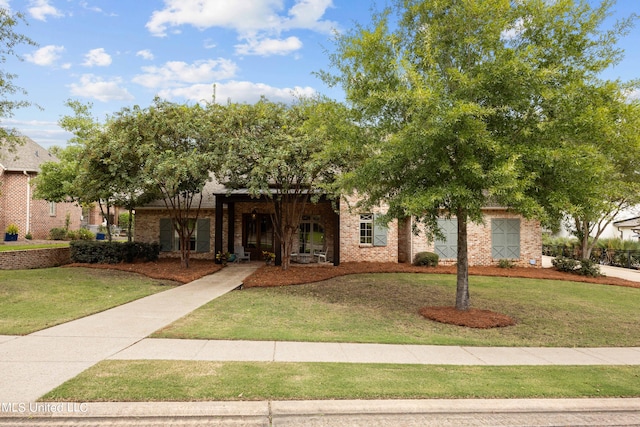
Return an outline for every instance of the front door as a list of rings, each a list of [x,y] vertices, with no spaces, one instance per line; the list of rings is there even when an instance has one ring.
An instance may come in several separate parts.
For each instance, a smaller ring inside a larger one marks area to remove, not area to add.
[[[245,251],[251,253],[251,260],[263,260],[262,251],[274,252],[274,229],[270,214],[243,214],[243,244]]]

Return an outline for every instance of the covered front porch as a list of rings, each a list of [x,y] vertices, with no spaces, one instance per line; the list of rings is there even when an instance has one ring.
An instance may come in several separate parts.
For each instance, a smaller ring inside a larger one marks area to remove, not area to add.
[[[216,194],[214,246],[215,253],[227,251],[234,254],[241,245],[252,261],[263,259],[263,252],[275,252],[275,265],[281,265],[282,259],[281,242],[274,228],[273,219],[275,212],[272,200],[263,197],[253,198],[248,194],[240,192]],[[332,202],[323,197],[316,203],[307,203],[305,207],[292,250],[291,261],[303,263],[329,262],[337,266],[340,262],[340,228],[339,201]]]

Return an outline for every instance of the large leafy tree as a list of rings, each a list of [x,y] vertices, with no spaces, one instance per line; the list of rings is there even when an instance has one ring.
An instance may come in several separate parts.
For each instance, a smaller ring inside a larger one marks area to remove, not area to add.
[[[289,266],[291,253],[297,238],[297,232],[306,204],[319,200],[320,196],[330,194],[336,171],[336,165],[339,159],[323,155],[326,146],[335,135],[322,123],[336,123],[335,116],[340,107],[336,104],[316,99],[302,99],[292,105],[271,102],[264,99],[255,104],[229,104],[225,106],[211,105],[211,120],[216,122],[215,133],[224,135],[218,147],[221,151],[219,156],[223,161],[218,177],[230,188],[246,188],[251,196],[268,198],[275,209],[272,217],[275,233],[281,243],[281,267],[286,270]],[[328,121],[327,116],[335,117]]]
[[[458,242],[456,308],[465,311],[470,307],[468,275],[467,223],[482,221],[482,208],[490,202],[498,202],[526,215],[542,215],[546,200],[553,199],[548,187],[543,186],[541,162],[547,150],[561,140],[566,129],[548,125],[557,119],[553,112],[566,90],[578,84],[597,85],[597,74],[620,57],[613,47],[628,21],[608,32],[599,29],[613,2],[607,1],[594,10],[586,1],[504,0],[469,1],[457,0],[396,0],[393,8],[374,16],[370,27],[359,27],[337,38],[336,51],[331,57],[335,71],[319,73],[327,83],[342,86],[353,114],[365,137],[354,138],[349,149],[361,155],[354,168],[343,175],[343,186],[357,190],[363,198],[362,205],[371,206],[383,203],[389,205],[388,218],[413,216],[423,223],[431,236],[438,234],[437,217],[456,216],[458,225]],[[568,142],[563,145],[562,156],[575,154],[575,147]]]
[[[550,209],[564,213],[569,227],[581,242],[582,258],[589,258],[591,252],[604,230],[622,210],[640,203],[640,130],[640,102],[627,99],[625,87],[617,82],[610,82],[594,87],[579,86],[573,93],[567,92],[563,100],[563,107],[557,111],[563,114],[551,125],[565,129],[556,149],[550,148],[547,152],[546,167],[550,166],[545,179],[553,179],[553,189],[549,194]],[[565,145],[576,148],[572,156],[566,155]]]
[[[16,27],[22,22],[24,22],[24,15],[20,13],[12,13],[7,9],[0,7],[0,64],[5,64],[9,56],[13,56],[19,59],[15,51],[16,46],[23,44],[35,46],[37,44],[28,37],[16,31]],[[32,104],[24,99],[15,99],[16,95],[22,96],[26,94],[25,90],[15,84],[14,81],[17,75],[6,70],[0,67],[0,124],[3,119],[12,117],[15,110]],[[17,131],[13,128],[0,126],[0,145],[6,145],[10,149],[21,142]]]
[[[163,201],[168,211],[179,240],[181,255],[181,267],[189,268],[190,252],[190,239],[194,232],[202,203],[204,186],[211,179],[210,172],[215,169],[215,157],[210,150],[210,134],[208,130],[205,111],[198,105],[184,105],[156,99],[153,105],[145,109],[136,109],[127,113],[127,120],[131,119],[127,132],[128,150],[133,150],[138,144],[139,150],[137,155],[144,159],[143,170],[147,191],[158,195]]]

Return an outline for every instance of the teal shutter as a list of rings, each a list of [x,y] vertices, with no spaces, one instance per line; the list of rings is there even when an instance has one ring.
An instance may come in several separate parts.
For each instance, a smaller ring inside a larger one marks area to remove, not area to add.
[[[492,257],[495,259],[520,259],[520,219],[492,219]]]
[[[173,226],[171,218],[160,218],[160,241],[161,251],[173,251]]]
[[[378,215],[374,215],[373,230],[373,246],[387,246],[387,239],[388,227],[381,224],[377,221]]]
[[[210,219],[205,218],[203,219],[198,219],[196,226],[196,252],[210,252]]]
[[[438,226],[444,234],[444,240],[436,239],[434,243],[434,251],[441,259],[448,259],[457,258],[457,219],[438,219]]]

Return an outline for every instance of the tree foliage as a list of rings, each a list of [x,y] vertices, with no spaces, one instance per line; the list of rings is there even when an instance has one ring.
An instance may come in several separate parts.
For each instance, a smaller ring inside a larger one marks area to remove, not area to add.
[[[35,42],[25,35],[18,33],[16,29],[20,22],[26,22],[22,13],[12,13],[7,9],[0,7],[0,64],[5,64],[9,56],[13,56],[19,58],[14,50],[18,45],[23,44],[35,46]],[[11,118],[15,110],[32,105],[30,102],[24,99],[15,99],[16,95],[21,96],[26,95],[26,91],[14,83],[14,81],[17,75],[7,71],[0,65],[0,124],[3,119]],[[6,145],[10,150],[17,144],[21,143],[17,129],[0,126],[0,145]]]
[[[529,216],[553,216],[554,201],[563,194],[551,185],[558,175],[546,174],[559,165],[553,162],[589,149],[567,136],[576,129],[562,126],[562,119],[569,115],[567,94],[578,93],[578,87],[599,88],[598,73],[620,58],[621,53],[613,47],[630,23],[626,20],[610,31],[599,30],[613,2],[607,0],[594,10],[586,1],[504,0],[468,1],[398,0],[393,7],[373,16],[373,23],[337,37],[335,53],[331,57],[335,72],[321,72],[320,76],[329,84],[342,86],[362,136],[350,140],[349,151],[360,155],[354,167],[343,175],[342,185],[363,195],[362,207],[370,207],[383,203],[389,206],[387,218],[415,217],[431,236],[438,234],[437,218],[455,216],[458,224],[458,243],[456,309],[465,310],[470,306],[468,279],[467,221],[482,222],[482,208],[495,201]],[[552,162],[546,158],[552,152]]]
[[[335,179],[337,159],[327,156],[323,151],[331,138],[335,137],[326,126],[337,120],[325,120],[323,116],[335,114],[337,104],[314,99],[301,99],[292,106],[263,99],[254,105],[244,104],[212,105],[212,114],[218,125],[216,129],[224,135],[220,144],[222,162],[218,179],[231,189],[246,188],[252,197],[269,199],[275,208],[272,217],[275,232],[281,243],[281,263],[283,270],[288,268],[292,251],[297,238],[297,231],[306,205],[310,202],[316,202],[320,197],[331,193],[331,185]]]
[[[214,170],[215,158],[210,149],[210,133],[207,126],[205,111],[198,105],[191,106],[173,103],[156,98],[153,105],[143,110],[132,111],[129,115],[135,124],[128,135],[128,142],[131,150],[140,145],[140,157],[144,159],[143,170],[147,191],[158,195],[163,201],[169,213],[178,236],[181,254],[181,264],[183,268],[189,268],[190,250],[190,239],[194,232],[202,203],[204,185],[211,179],[210,171]]]

